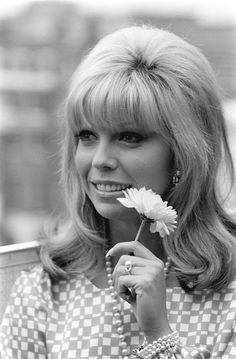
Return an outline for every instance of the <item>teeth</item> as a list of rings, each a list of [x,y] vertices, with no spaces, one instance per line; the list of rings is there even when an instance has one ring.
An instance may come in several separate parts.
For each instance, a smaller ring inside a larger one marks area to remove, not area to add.
[[[111,192],[114,191],[120,191],[125,189],[129,187],[129,185],[121,184],[122,185],[117,185],[113,184],[111,185],[105,184],[107,185],[101,184],[96,184],[96,188],[101,191]]]

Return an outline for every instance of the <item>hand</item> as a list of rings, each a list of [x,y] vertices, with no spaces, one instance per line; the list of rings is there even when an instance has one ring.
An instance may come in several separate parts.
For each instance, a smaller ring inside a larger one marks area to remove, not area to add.
[[[152,341],[162,336],[170,333],[171,331],[167,317],[166,304],[166,289],[164,271],[164,263],[139,242],[133,242],[123,242],[117,244],[106,254],[112,256],[120,256],[119,260],[115,266],[113,274],[114,286],[118,294],[132,305],[136,318],[140,328],[144,333],[148,340]],[[125,267],[125,263],[128,259],[132,264],[131,275],[127,274]],[[132,253],[134,255],[129,255],[128,253]]]

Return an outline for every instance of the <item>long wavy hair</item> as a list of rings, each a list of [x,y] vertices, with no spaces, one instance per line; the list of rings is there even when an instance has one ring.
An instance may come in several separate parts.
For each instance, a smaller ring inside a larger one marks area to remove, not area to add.
[[[235,268],[236,236],[236,224],[224,208],[220,188],[226,185],[219,182],[222,173],[226,174],[228,188],[231,190],[234,182],[234,168],[227,140],[226,128],[220,99],[221,97],[215,77],[211,67],[201,51],[176,35],[164,30],[143,26],[135,26],[122,29],[100,40],[84,59],[74,74],[65,106],[66,110],[64,136],[62,150],[61,180],[68,209],[68,221],[42,245],[41,257],[45,268],[52,275],[64,276],[79,272],[85,272],[92,278],[102,265],[101,259],[107,240],[107,229],[109,224],[96,211],[85,193],[75,166],[76,135],[85,124],[103,125],[113,130],[129,123],[157,132],[162,136],[172,151],[173,163],[173,174],[176,167],[180,172],[180,182],[168,191],[166,198],[178,213],[178,226],[173,236],[164,241],[164,247],[176,268],[181,284],[194,279],[197,289],[209,288],[220,289],[227,285],[232,278]]]

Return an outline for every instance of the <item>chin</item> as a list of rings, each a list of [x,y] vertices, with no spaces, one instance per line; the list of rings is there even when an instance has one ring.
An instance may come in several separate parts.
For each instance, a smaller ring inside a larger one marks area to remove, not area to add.
[[[114,206],[110,205],[95,206],[96,211],[103,217],[110,220],[125,220],[129,219],[134,218],[134,212],[129,209],[115,205]]]

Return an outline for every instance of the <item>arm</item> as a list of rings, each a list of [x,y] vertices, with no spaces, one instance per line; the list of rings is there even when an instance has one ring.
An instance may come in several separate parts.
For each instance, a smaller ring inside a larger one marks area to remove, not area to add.
[[[35,352],[40,359],[43,359],[47,357],[46,353],[45,336],[47,313],[47,309],[46,302],[43,298],[40,285],[41,280],[39,272],[30,273],[26,272],[22,272],[21,276],[17,280],[13,288],[9,303],[6,309],[0,329],[0,351],[5,359],[28,359],[31,352],[32,358],[35,358]]]

